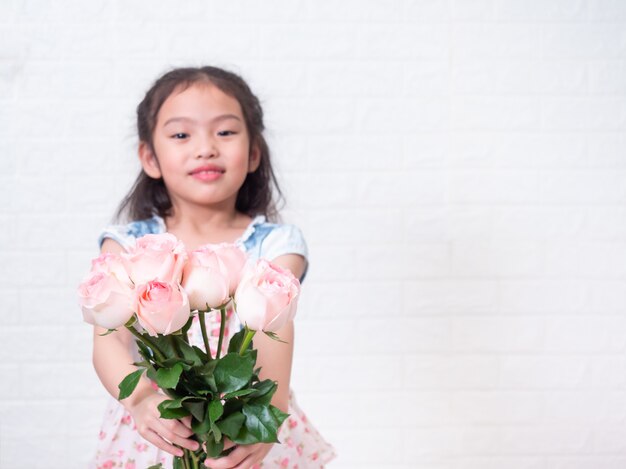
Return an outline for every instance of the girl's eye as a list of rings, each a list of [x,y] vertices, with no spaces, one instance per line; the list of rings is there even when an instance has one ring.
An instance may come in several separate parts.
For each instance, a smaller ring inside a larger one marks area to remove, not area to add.
[[[177,133],[173,135],[172,134],[172,138],[177,139],[183,139],[188,137],[188,134],[186,133]]]
[[[229,130],[224,130],[226,131],[222,131],[218,132],[218,135],[221,136],[227,136],[236,134],[236,132]]]

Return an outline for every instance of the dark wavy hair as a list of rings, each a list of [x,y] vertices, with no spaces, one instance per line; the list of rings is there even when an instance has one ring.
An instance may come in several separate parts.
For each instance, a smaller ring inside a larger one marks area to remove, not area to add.
[[[277,202],[274,198],[274,191],[279,201],[285,201],[271,164],[269,148],[263,134],[264,129],[263,112],[259,99],[254,95],[245,81],[235,73],[214,66],[175,68],[156,80],[137,108],[137,129],[139,141],[147,143],[154,155],[153,136],[159,111],[165,100],[177,89],[185,89],[196,83],[210,83],[239,102],[250,140],[250,151],[256,144],[260,150],[260,164],[257,170],[248,174],[237,195],[235,210],[250,216],[262,214],[272,221],[279,219]],[[155,213],[164,218],[172,214],[172,203],[162,178],[154,179],[141,170],[132,187],[118,207],[115,216],[116,221],[124,219],[131,221],[151,218]]]

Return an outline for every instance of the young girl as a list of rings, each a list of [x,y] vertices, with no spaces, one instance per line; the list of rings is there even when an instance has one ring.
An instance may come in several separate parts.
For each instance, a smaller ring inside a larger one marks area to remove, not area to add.
[[[139,143],[138,151],[142,169],[133,187],[117,209],[118,219],[125,213],[131,222],[125,225],[111,225],[104,230],[99,239],[102,252],[123,252],[144,234],[168,232],[177,236],[190,251],[206,243],[234,242],[252,258],[264,257],[290,270],[302,280],[307,270],[307,247],[299,229],[292,225],[273,223],[277,215],[272,195],[272,186],[280,194],[271,165],[269,148],[262,134],[264,127],[262,110],[258,99],[239,76],[215,67],[174,69],[157,80],[137,108]],[[143,469],[158,463],[171,468],[172,455],[182,455],[181,447],[196,450],[198,443],[193,440],[188,419],[176,420],[160,419],[157,405],[166,398],[145,377],[130,397],[120,402],[116,398],[120,381],[135,368],[132,364],[138,357],[132,335],[122,327],[114,334],[100,336],[105,331],[97,326],[94,331],[93,363],[99,378],[112,397],[107,408],[95,459],[91,467],[110,468],[117,467]],[[319,468],[334,457],[333,449],[312,426],[297,405],[289,387],[294,337],[293,322],[276,333],[287,344],[274,341],[261,334],[255,336],[254,345],[258,350],[258,366],[262,366],[261,379],[271,378],[279,383],[272,404],[291,415],[281,426],[278,437],[282,444],[238,445],[227,457],[207,460],[205,464],[212,469],[287,468]],[[226,318],[227,336],[231,336],[241,327],[231,310]],[[216,336],[219,332],[219,315],[207,315],[208,328]],[[197,317],[190,332],[190,340],[202,348]],[[216,341],[210,342],[210,347],[217,347]]]

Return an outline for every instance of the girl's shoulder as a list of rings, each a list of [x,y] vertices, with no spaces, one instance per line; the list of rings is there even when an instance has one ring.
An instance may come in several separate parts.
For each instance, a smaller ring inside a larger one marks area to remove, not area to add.
[[[264,216],[257,216],[252,222],[242,236],[238,241],[251,259],[266,258],[264,259],[272,260],[282,255],[291,254],[298,254],[305,258],[305,268],[300,280],[302,282],[307,274],[309,266],[308,256],[309,258],[307,243],[301,230],[296,225],[292,224],[272,223],[266,221]]]
[[[261,215],[255,218],[239,240],[245,251],[255,258],[263,257],[270,260],[285,254],[299,254],[308,259],[308,249],[306,241],[300,228],[293,224],[274,223],[266,221],[265,217]]]
[[[126,249],[134,246],[136,239],[147,234],[156,234],[165,232],[166,228],[163,219],[156,215],[149,219],[133,221],[126,224],[112,224],[108,225],[103,229],[98,238],[98,246],[101,247],[105,239],[110,238],[116,241]]]

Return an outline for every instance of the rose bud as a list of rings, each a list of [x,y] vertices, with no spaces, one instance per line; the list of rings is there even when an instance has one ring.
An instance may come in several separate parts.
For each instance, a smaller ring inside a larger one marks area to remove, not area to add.
[[[233,244],[224,243],[215,245],[209,244],[189,253],[189,259],[183,271],[183,280],[182,284],[189,297],[191,308],[203,311],[209,308],[216,309],[225,305],[229,300],[239,282],[246,258],[245,254]]]
[[[115,275],[93,270],[78,287],[79,302],[86,322],[109,329],[114,329],[123,325],[133,316],[133,289],[126,283],[118,279]]]
[[[187,255],[184,245],[175,236],[168,233],[161,234],[147,234],[138,239],[135,246],[127,253],[121,255],[125,267],[132,281],[136,284],[142,284],[152,280],[158,280],[164,282],[179,283],[181,279],[184,265],[187,259]]]
[[[237,314],[241,322],[254,331],[262,330],[266,332],[276,332],[295,316],[300,288],[300,283],[290,271],[273,264],[264,259],[259,259],[256,263],[248,266],[244,272],[240,283],[234,295]]]

